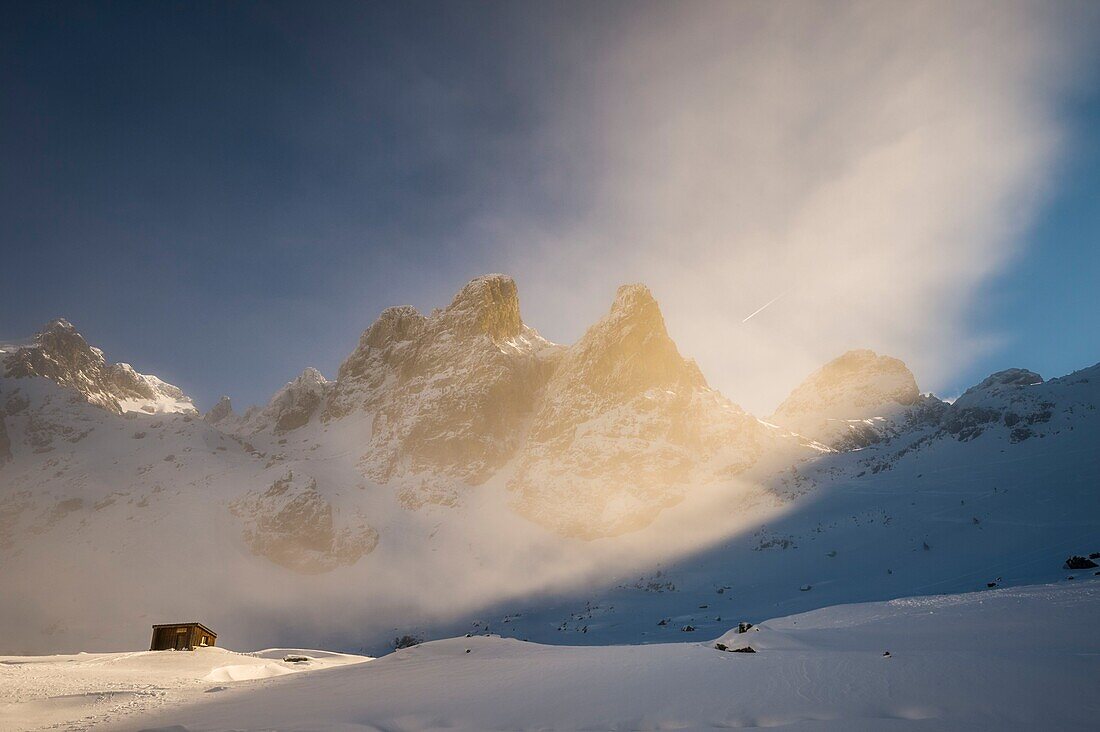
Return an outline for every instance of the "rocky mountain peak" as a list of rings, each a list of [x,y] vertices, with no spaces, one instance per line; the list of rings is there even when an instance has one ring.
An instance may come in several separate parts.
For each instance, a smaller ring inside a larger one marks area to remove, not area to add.
[[[572,373],[594,391],[603,394],[637,394],[653,388],[666,388],[679,386],[706,387],[705,379],[694,363],[683,358],[668,333],[658,303],[645,285],[634,284],[620,287],[608,315],[590,328],[566,356],[563,373]]]
[[[3,350],[3,373],[10,378],[43,377],[80,393],[86,401],[118,414],[127,412],[164,413],[178,412],[196,413],[191,400],[180,389],[153,376],[138,373],[127,363],[108,364],[101,350],[90,345],[69,321],[59,318],[50,322],[28,344]]]
[[[312,367],[306,367],[299,375],[289,382],[276,393],[258,417],[258,430],[270,427],[277,433],[281,433],[302,427],[316,414],[333,386],[318,370]]]
[[[988,377],[978,384],[968,389],[966,393],[996,389],[1000,387],[1022,387],[1042,384],[1044,380],[1038,373],[1026,369],[1012,368],[993,373]]]
[[[1027,369],[1011,368],[990,375],[978,384],[967,389],[953,404],[956,411],[962,413],[975,409],[981,412],[987,412],[991,409],[995,411],[1006,409],[1010,405],[1017,410],[1023,410],[1026,402],[1034,399],[1036,390],[1032,388],[1045,383],[1040,375]]]
[[[317,385],[323,385],[329,383],[327,379],[322,375],[320,371],[313,367],[307,367],[287,386],[296,385],[300,386]]]
[[[321,419],[340,419],[356,413],[372,415],[370,438],[360,463],[364,475],[380,483],[396,483],[401,501],[409,506],[456,502],[461,486],[482,483],[515,452],[527,418],[560,350],[522,323],[515,280],[502,274],[480,276],[463,286],[448,306],[425,317],[409,306],[386,309],[362,337],[357,348],[342,365]]]
[[[13,352],[5,358],[5,365],[8,376],[16,378],[28,376],[44,376],[68,387],[76,383],[66,383],[81,373],[102,369],[105,361],[101,350],[91,347],[70,322],[64,319],[56,319],[47,324],[34,338],[31,344]]]
[[[850,446],[853,429],[859,432],[858,442],[863,443],[874,437],[866,433],[867,421],[895,415],[921,403],[921,397],[913,374],[901,360],[881,355],[867,349],[850,350],[831,361],[808,377],[779,407],[769,420],[793,431],[832,446]]]
[[[43,334],[57,332],[76,333],[76,329],[68,319],[58,318],[47,323],[43,330]]]
[[[611,309],[611,315],[626,316],[640,314],[644,316],[661,318],[658,304],[648,287],[639,283],[621,285],[617,290]]]
[[[534,340],[542,341],[521,320],[517,286],[512,278],[502,274],[491,274],[476,278],[465,285],[446,308],[425,316],[409,305],[386,308],[372,325],[362,334],[358,346],[341,365],[338,374],[338,391],[344,392],[348,386],[362,386],[362,382],[373,382],[380,374],[380,365],[414,358],[419,349],[433,343],[452,343],[454,338],[465,339],[488,335],[493,342],[502,343],[531,334]],[[352,405],[345,403],[337,403],[330,411],[330,416],[345,414]],[[346,395],[341,394],[337,401],[347,403]]]
[[[230,398],[230,397],[223,395],[215,405],[203,417],[205,421],[211,424],[216,424],[235,415]]]
[[[548,383],[530,427],[517,469],[508,485],[515,495],[513,505],[521,514],[562,534],[590,539],[636,529],[652,521],[660,510],[682,500],[693,477],[702,482],[739,473],[755,461],[765,440],[764,426],[708,387],[695,363],[683,358],[667,332],[658,304],[645,286],[629,284],[619,289],[608,315],[590,328],[578,342],[566,350]],[[698,465],[707,465],[703,472],[692,474]]]
[[[460,335],[486,334],[495,340],[507,340],[522,333],[523,324],[520,314],[518,293],[515,281],[511,277],[500,274],[490,274],[473,279],[458,292],[451,303],[441,313],[450,328]]]
[[[416,337],[426,318],[410,305],[385,308],[378,318],[363,335],[361,345],[373,348],[382,348],[392,343],[411,340]]]
[[[849,351],[833,360],[809,376],[777,409],[776,416],[782,417],[810,413],[835,418],[854,419],[880,415],[883,410],[897,405],[908,406],[919,402],[920,394],[913,374],[901,360],[887,356],[881,356],[870,350],[862,349]]]

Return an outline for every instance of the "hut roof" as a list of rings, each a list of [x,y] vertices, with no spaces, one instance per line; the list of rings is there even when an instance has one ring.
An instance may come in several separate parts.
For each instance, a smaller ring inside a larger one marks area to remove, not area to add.
[[[211,635],[217,636],[216,632],[203,624],[198,622],[183,622],[179,623],[165,623],[152,625],[153,629],[171,627],[192,626],[196,626],[200,628]]]

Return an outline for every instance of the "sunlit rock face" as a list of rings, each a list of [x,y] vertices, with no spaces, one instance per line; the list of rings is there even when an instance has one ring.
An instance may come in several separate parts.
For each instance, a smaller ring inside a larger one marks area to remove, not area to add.
[[[59,319],[52,322],[28,344],[0,349],[4,375],[11,378],[43,377],[77,392],[88,402],[117,414],[128,412],[198,414],[192,402],[180,389],[153,376],[138,373],[127,363],[108,364],[101,350],[90,345],[68,321]]]
[[[374,549],[378,542],[378,533],[359,515],[345,520],[321,494],[313,478],[289,471],[263,491],[251,491],[232,503],[229,510],[242,521],[242,536],[253,553],[283,567],[306,574],[316,574],[353,564]]]
[[[850,449],[874,443],[890,432],[898,421],[905,422],[925,411],[936,412],[940,401],[920,396],[914,376],[901,360],[877,354],[869,350],[852,350],[833,360],[811,375],[793,391],[768,420],[835,449]]]
[[[695,363],[682,357],[669,336],[656,301],[643,285],[620,287],[609,314],[566,351],[549,382],[532,423],[515,474],[509,484],[517,512],[561,534],[588,539],[619,534],[648,525],[661,510],[683,499],[688,484],[731,476],[750,466],[762,451],[766,428],[709,387]]]
[[[358,347],[341,366],[324,418],[332,421],[361,411],[373,415],[371,436],[359,466],[367,477],[378,482],[397,486],[402,503],[413,509],[428,503],[451,505],[459,500],[463,485],[481,484],[514,455],[536,400],[547,379],[560,350],[522,322],[515,282],[505,275],[486,275],[469,282],[447,307],[426,317],[410,307],[388,308],[361,338]]]

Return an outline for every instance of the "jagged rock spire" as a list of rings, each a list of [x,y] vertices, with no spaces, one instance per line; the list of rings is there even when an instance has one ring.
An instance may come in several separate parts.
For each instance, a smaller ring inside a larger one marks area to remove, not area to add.
[[[501,274],[488,274],[472,280],[458,292],[451,303],[442,313],[450,328],[461,335],[487,334],[494,339],[501,340],[515,337],[521,332],[523,325],[520,313],[518,293],[515,281],[511,277]]]
[[[233,416],[234,412],[230,397],[223,395],[215,405],[204,416],[204,420],[211,424],[217,424],[222,421]]]
[[[658,303],[645,285],[631,284],[619,288],[608,315],[591,327],[569,351],[563,363],[563,372],[575,371],[575,377],[597,392],[612,392],[620,394],[636,394],[652,388],[680,385],[707,386],[695,364],[683,358],[668,333]]]

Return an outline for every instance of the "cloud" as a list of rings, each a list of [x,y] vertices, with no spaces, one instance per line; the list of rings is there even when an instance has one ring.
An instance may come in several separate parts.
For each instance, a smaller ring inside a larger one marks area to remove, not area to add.
[[[555,82],[539,88],[540,124],[530,141],[545,194],[562,205],[539,217],[520,201],[497,201],[474,226],[498,243],[499,256],[520,279],[526,319],[555,339],[572,340],[605,310],[617,283],[640,280],[652,286],[682,352],[697,359],[711,383],[751,410],[766,414],[808,373],[850,347],[870,347],[905,359],[924,388],[942,388],[992,340],[968,328],[967,315],[979,286],[1012,261],[1030,216],[1041,202],[1065,143],[1057,104],[1087,59],[1087,28],[1096,28],[1096,10],[1087,6],[990,3],[721,3],[629,5],[583,18],[545,19],[544,38],[555,68]],[[744,315],[785,290],[791,293],[745,324]]]

